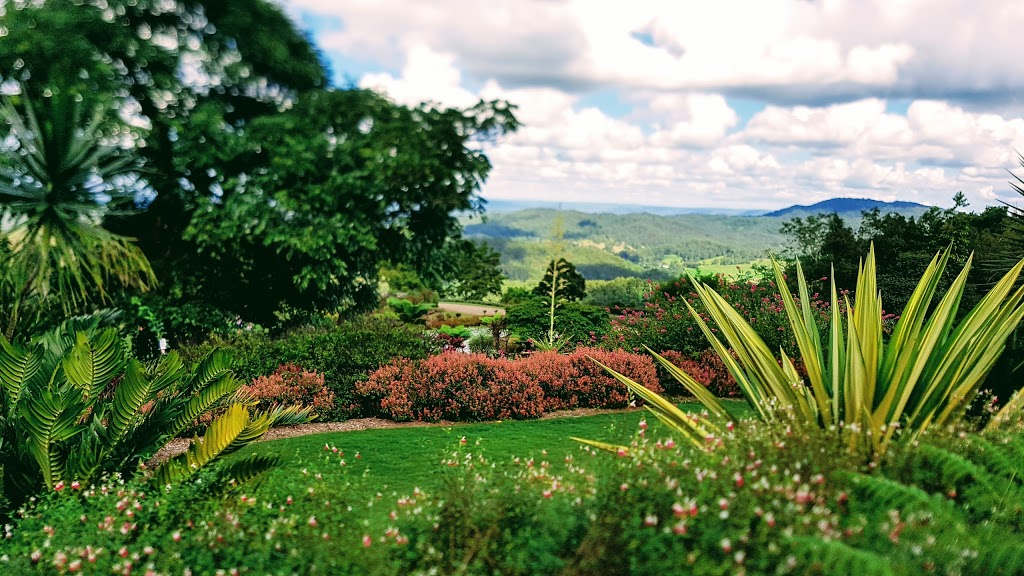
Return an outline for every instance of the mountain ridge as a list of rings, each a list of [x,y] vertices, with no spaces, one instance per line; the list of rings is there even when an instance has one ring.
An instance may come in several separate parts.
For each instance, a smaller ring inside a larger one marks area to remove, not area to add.
[[[863,198],[832,198],[810,205],[794,205],[775,211],[762,214],[766,217],[784,217],[804,213],[812,214],[817,213],[856,213],[877,208],[883,213],[892,212],[922,211],[927,210],[930,206],[908,201],[899,201],[889,202]]]

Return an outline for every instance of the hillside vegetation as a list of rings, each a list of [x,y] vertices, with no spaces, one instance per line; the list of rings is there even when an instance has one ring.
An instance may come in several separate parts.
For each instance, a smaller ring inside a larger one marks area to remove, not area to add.
[[[464,223],[467,237],[484,240],[501,254],[501,265],[510,280],[537,281],[551,258],[554,242],[553,234],[558,216],[562,219],[564,256],[588,279],[609,279],[617,277],[657,278],[681,273],[685,268],[716,266],[731,268],[764,258],[768,252],[780,252],[786,244],[786,237],[779,232],[782,220],[778,218],[693,214],[666,216],[647,214],[591,214],[575,211],[559,211],[548,209],[529,209],[515,212],[492,214],[484,224],[477,221]]]

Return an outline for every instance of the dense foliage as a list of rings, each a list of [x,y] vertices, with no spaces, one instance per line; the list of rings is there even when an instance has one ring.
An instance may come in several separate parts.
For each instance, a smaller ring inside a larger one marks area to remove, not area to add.
[[[1020,433],[1001,435],[948,434],[923,437],[919,443],[902,445],[877,466],[870,469],[823,430],[792,431],[741,420],[720,446],[698,450],[675,442],[654,424],[640,423],[640,429],[618,457],[585,447],[566,453],[524,448],[514,458],[491,456],[491,442],[459,442],[456,429],[451,446],[413,480],[421,487],[392,490],[365,481],[366,468],[354,465],[359,455],[383,467],[385,459],[403,457],[396,445],[415,452],[417,430],[389,436],[390,444],[358,455],[344,436],[325,444],[306,443],[295,457],[306,468],[229,498],[210,498],[198,480],[160,491],[143,484],[117,482],[49,494],[8,532],[3,566],[13,573],[96,570],[101,573],[149,570],[166,573],[264,572],[401,574],[418,573],[584,574],[687,573],[708,575],[761,574],[1024,574],[1018,501],[1023,495],[1014,463],[1024,455]]]
[[[2,473],[2,496],[10,506],[20,506],[41,492],[89,485],[113,474],[130,477],[163,446],[217,408],[225,408],[207,427],[203,442],[196,441],[185,454],[168,460],[155,470],[157,483],[166,484],[178,481],[255,441],[274,424],[306,422],[306,413],[293,407],[275,406],[265,411],[251,413],[234,395],[242,383],[232,376],[229,358],[221,352],[209,355],[189,373],[175,353],[148,367],[126,354],[125,346],[112,328],[91,336],[87,331],[46,334],[31,345],[12,344],[0,335],[0,469]],[[274,462],[252,458],[236,462],[230,470],[241,480],[264,471]],[[10,512],[2,505],[0,515]]]
[[[421,329],[382,319],[366,318],[324,328],[299,330],[277,337],[272,337],[264,331],[240,331],[228,337],[215,338],[204,345],[182,351],[188,358],[201,357],[214,348],[225,348],[236,357],[235,371],[239,378],[249,382],[257,378],[272,374],[281,364],[293,364],[305,370],[321,373],[334,398],[334,406],[322,416],[329,420],[342,420],[363,414],[363,409],[355,396],[355,384],[367,378],[368,374],[397,358],[422,359],[440,350],[440,346],[436,340]]]
[[[594,360],[614,369],[631,373],[646,384],[660,390],[653,362],[647,357],[620,351],[612,352],[590,348],[581,348],[569,355],[547,352],[535,353],[521,359],[495,358],[480,354],[447,353],[421,360],[401,359],[374,372],[367,381],[358,383],[357,390],[364,404],[378,408],[381,413],[395,420],[464,421],[535,418],[546,412],[578,408],[623,408],[631,401],[626,389],[596,364]]]
[[[554,332],[558,341],[570,346],[597,342],[609,329],[610,317],[604,308],[573,302],[558,302],[555,307]],[[542,342],[547,340],[550,326],[550,303],[543,298],[535,297],[510,306],[506,310],[506,318],[509,330],[524,340],[532,340]]]
[[[700,320],[710,321],[705,304],[699,296],[694,283],[708,285],[743,316],[774,355],[781,349],[791,356],[796,352],[796,341],[785,312],[783,298],[772,279],[751,277],[731,279],[721,275],[704,275],[692,278],[684,277],[654,285],[647,295],[642,308],[619,310],[611,325],[611,330],[604,339],[605,345],[639,351],[646,346],[657,352],[674,351],[695,358],[710,346],[699,324]],[[829,303],[816,291],[808,295],[809,304],[814,312],[813,318],[820,329],[825,329],[829,320]],[[823,279],[813,279],[812,285],[824,286]],[[719,328],[712,322],[711,331],[716,334]],[[691,306],[697,312],[695,317],[690,311]],[[891,321],[896,315],[885,319]]]

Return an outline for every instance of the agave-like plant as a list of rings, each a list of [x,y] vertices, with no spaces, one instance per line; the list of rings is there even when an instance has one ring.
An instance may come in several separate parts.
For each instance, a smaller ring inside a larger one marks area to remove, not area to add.
[[[933,258],[886,341],[883,337],[883,306],[876,282],[876,264],[873,247],[859,269],[855,302],[839,298],[833,279],[831,290],[831,322],[826,334],[819,333],[802,269],[796,268],[799,304],[787,287],[781,265],[773,260],[775,276],[806,373],[806,380],[797,371],[792,360],[780,350],[777,358],[742,316],[709,286],[694,282],[696,292],[722,336],[721,340],[691,307],[690,312],[736,380],[756,415],[767,422],[784,421],[795,426],[837,428],[852,448],[860,448],[876,456],[884,454],[899,429],[915,437],[933,426],[945,426],[960,422],[1024,314],[1024,288],[1015,288],[1024,260],[1017,263],[974,308],[957,321],[958,309],[967,281],[970,259],[937,304],[932,304],[949,256],[948,250]],[[658,417],[698,446],[708,437],[718,435],[728,415],[721,403],[694,379],[656,353],[657,360],[706,407],[708,417],[689,415],[622,374],[611,372],[641,398]],[[1024,394],[1019,393],[988,423],[995,428],[1019,413],[1024,403]]]
[[[4,219],[0,240],[4,245],[0,251],[0,280],[10,293],[6,298],[4,335],[11,340],[28,309],[60,308],[66,316],[81,310],[88,299],[105,297],[111,283],[145,290],[156,282],[145,254],[129,239],[102,228],[100,220],[119,204],[132,202],[140,187],[140,167],[133,154],[110,141],[102,129],[107,116],[102,108],[89,109],[80,95],[62,91],[34,104],[23,95],[21,105],[16,107],[11,97],[0,103],[0,120],[8,124],[16,148],[4,150],[0,169],[0,214]]]
[[[0,460],[5,498],[16,506],[39,492],[74,485],[87,486],[114,472],[129,477],[171,440],[184,432],[204,415],[227,404],[226,412],[213,420],[202,439],[195,439],[186,453],[163,462],[155,472],[154,480],[162,485],[178,481],[256,440],[274,424],[294,424],[309,421],[308,412],[297,407],[281,407],[252,415],[236,393],[242,384],[231,372],[231,360],[225,352],[212,352],[189,373],[175,352],[162,357],[157,363],[147,366],[126,354],[127,345],[112,328],[90,335],[84,332],[42,338],[30,346],[15,345],[0,335]],[[255,456],[232,463],[234,479],[245,480],[266,470],[276,462]]]

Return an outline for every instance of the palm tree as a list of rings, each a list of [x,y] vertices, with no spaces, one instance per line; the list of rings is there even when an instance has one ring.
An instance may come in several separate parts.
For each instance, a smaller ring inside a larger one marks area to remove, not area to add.
[[[129,239],[102,228],[102,217],[134,197],[141,187],[140,166],[134,155],[103,130],[107,118],[103,107],[94,107],[88,119],[82,112],[89,108],[81,95],[65,92],[44,98],[38,107],[24,97],[10,97],[0,102],[0,117],[10,126],[8,141],[14,144],[3,151],[0,166],[0,206],[4,222],[0,227],[0,281],[6,294],[2,332],[10,339],[25,321],[26,312],[58,307],[66,316],[81,309],[88,301],[107,299],[109,285],[146,290],[156,282],[145,254]]]

